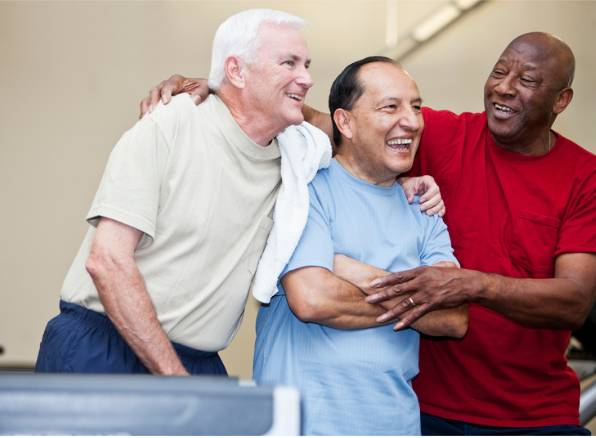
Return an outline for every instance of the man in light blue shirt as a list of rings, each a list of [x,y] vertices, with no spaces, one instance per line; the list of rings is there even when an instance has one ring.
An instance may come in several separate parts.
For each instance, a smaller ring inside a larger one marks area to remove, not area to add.
[[[391,325],[380,325],[376,319],[386,310],[365,300],[372,273],[364,266],[371,265],[377,268],[375,275],[425,265],[457,265],[444,222],[438,216],[429,217],[421,212],[417,203],[410,205],[396,178],[411,168],[423,127],[420,96],[415,82],[400,66],[388,58],[370,57],[351,64],[338,77],[331,88],[330,103],[337,154],[330,167],[319,172],[310,186],[310,208],[308,222],[297,248],[281,277],[281,289],[268,306],[262,306],[258,316],[254,368],[254,378],[262,383],[290,384],[299,388],[303,398],[303,434],[348,435],[420,435],[419,406],[410,382],[418,372],[419,332],[430,335],[462,337],[467,329],[467,308],[459,308],[431,312],[409,328],[395,332]],[[383,306],[390,308],[397,303],[385,302]],[[407,305],[416,306],[414,300],[406,300]]]

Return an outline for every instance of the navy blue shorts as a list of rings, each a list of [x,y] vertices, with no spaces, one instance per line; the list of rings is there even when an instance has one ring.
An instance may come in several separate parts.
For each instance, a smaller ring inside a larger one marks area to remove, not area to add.
[[[106,315],[60,300],[60,314],[48,322],[41,343],[36,364],[35,371],[40,372],[65,373],[150,373],[117,331]],[[190,374],[228,375],[217,352],[205,352],[187,347],[176,343],[172,343],[182,363]]]
[[[487,435],[493,436],[502,435],[537,435],[542,436],[565,435],[591,435],[589,430],[577,425],[563,425],[536,427],[527,427],[515,428],[484,426],[470,423],[447,419],[423,413],[421,413],[421,427],[422,435],[428,436],[457,435],[470,435],[474,436]]]

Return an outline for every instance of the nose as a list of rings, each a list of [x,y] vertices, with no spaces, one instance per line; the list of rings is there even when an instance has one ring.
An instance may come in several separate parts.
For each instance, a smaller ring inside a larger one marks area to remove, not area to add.
[[[309,71],[306,67],[302,66],[300,71],[296,79],[296,83],[307,90],[311,88],[314,84],[311,75]]]
[[[514,79],[512,75],[507,75],[502,78],[498,79],[496,83],[493,88],[495,92],[501,95],[515,95]]]
[[[412,132],[416,132],[421,129],[422,123],[422,118],[421,114],[419,110],[415,109],[411,106],[407,106],[409,107],[405,108],[399,119],[399,126],[403,129]]]

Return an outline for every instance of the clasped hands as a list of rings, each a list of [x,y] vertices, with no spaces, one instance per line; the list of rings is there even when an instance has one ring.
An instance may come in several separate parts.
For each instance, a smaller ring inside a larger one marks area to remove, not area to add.
[[[388,273],[372,266],[361,263],[344,255],[338,254],[334,257],[334,273],[345,280],[350,282],[359,288],[366,295],[365,299],[368,303],[381,305],[388,310],[377,318],[377,322],[382,323],[399,319],[393,328],[397,330],[408,327],[428,312],[439,309],[454,308],[471,301],[476,281],[473,271],[458,268],[455,264],[448,262],[442,262],[432,266],[424,266],[393,273]]]

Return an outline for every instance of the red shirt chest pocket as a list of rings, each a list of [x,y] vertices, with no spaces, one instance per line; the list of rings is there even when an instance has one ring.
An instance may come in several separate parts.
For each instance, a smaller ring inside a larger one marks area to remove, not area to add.
[[[533,278],[548,278],[554,276],[554,255],[559,233],[560,221],[557,217],[534,213],[526,210],[521,210],[513,217],[511,247],[510,255],[513,263],[518,271],[525,276]]]

